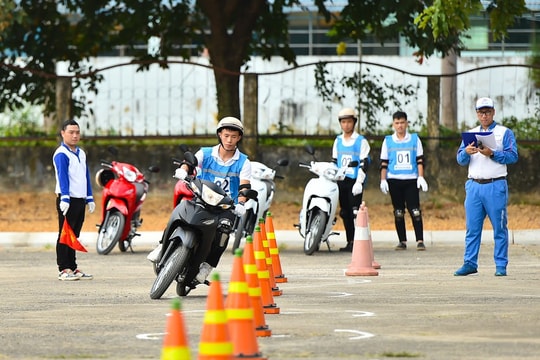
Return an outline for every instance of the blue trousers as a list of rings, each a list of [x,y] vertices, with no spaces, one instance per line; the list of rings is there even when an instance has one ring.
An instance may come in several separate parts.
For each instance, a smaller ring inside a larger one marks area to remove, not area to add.
[[[508,263],[508,239],[507,216],[508,189],[506,180],[500,180],[485,184],[480,184],[469,179],[465,184],[466,196],[464,203],[466,216],[466,228],[464,262],[477,269],[478,265],[478,258],[484,221],[487,215],[492,225],[494,234],[494,262],[497,267],[506,267]]]

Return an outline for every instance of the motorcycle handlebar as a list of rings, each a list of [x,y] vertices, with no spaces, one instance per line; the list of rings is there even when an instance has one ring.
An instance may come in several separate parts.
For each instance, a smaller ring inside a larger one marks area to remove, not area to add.
[[[106,160],[102,160],[104,159],[100,160],[100,164],[101,166],[110,168],[112,167],[112,163]]]

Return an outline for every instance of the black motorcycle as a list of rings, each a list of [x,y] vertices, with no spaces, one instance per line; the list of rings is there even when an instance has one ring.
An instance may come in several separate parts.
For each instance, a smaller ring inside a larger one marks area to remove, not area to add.
[[[157,276],[150,291],[150,298],[159,299],[169,287],[173,281],[177,280],[176,293],[180,296],[185,296],[200,283],[195,278],[199,270],[199,266],[206,258],[210,251],[214,240],[224,243],[232,231],[234,220],[229,216],[223,216],[234,209],[234,200],[219,186],[213,182],[197,178],[193,175],[189,175],[183,182],[184,186],[192,193],[192,197],[185,197],[173,210],[161,240],[161,249],[158,259],[154,264],[154,269]],[[196,167],[197,161],[192,153],[186,151],[184,161],[192,169]],[[252,199],[257,196],[256,190],[242,190],[242,195]],[[205,280],[206,285],[210,284]]]

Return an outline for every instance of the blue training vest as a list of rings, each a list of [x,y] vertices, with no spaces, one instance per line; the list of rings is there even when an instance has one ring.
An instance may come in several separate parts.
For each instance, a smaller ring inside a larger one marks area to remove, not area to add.
[[[229,196],[236,201],[238,197],[238,192],[240,184],[240,172],[248,156],[240,152],[240,158],[228,166],[218,164],[212,155],[212,147],[205,147],[200,149],[203,153],[203,159],[202,168],[198,175],[199,178],[211,181],[215,183],[225,190]]]
[[[345,146],[341,137],[337,138],[336,148],[338,156],[337,159],[337,166],[341,168],[341,167],[348,166],[348,164],[353,161],[358,161],[359,165],[361,161],[360,157],[361,144],[364,137],[360,134],[355,140],[353,144],[349,146]],[[358,167],[351,167],[346,170],[346,177],[356,179],[358,175]]]
[[[413,174],[418,175],[417,152],[418,134],[412,133],[408,142],[400,142],[398,143],[394,141],[392,135],[388,135],[385,137],[388,150],[389,163],[388,168],[388,172],[392,174],[399,174],[406,175]]]

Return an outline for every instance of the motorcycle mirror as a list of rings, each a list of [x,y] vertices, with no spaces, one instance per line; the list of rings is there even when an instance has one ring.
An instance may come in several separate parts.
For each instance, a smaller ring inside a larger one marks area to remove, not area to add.
[[[198,161],[194,154],[192,152],[188,151],[187,150],[184,154],[184,158],[187,163],[192,166],[195,167],[198,165]]]
[[[279,159],[277,162],[278,166],[288,166],[289,162],[289,160],[287,159]]]
[[[118,154],[118,149],[115,147],[111,145],[107,147],[107,149],[109,153],[110,153],[116,157]]]
[[[189,147],[185,144],[181,144],[180,143],[179,148],[181,151],[182,152],[184,153],[190,151]]]
[[[305,151],[311,155],[313,156],[315,152],[315,151],[314,147],[310,144],[306,144],[308,145],[305,145]]]
[[[258,193],[256,190],[250,189],[244,189],[240,191],[240,194],[245,197],[253,200],[257,199]]]
[[[348,165],[348,167],[357,167],[359,164],[359,162],[355,160],[356,161],[351,161]]]
[[[160,172],[160,168],[157,166],[150,166],[148,169],[149,171],[154,173],[158,173]]]

